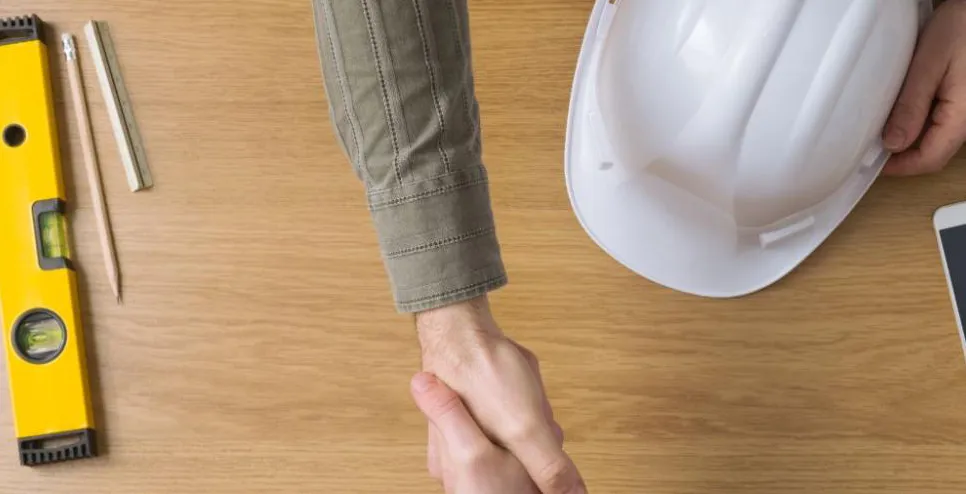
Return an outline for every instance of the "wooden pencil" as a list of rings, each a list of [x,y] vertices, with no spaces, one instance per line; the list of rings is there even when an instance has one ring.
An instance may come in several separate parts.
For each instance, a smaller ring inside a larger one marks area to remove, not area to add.
[[[64,51],[66,59],[75,116],[80,137],[89,187],[91,192],[100,242],[107,275],[113,292],[119,304],[121,303],[121,290],[119,266],[105,198],[93,136],[81,71],[77,57],[77,51],[74,38],[71,34],[64,34],[62,38]]]

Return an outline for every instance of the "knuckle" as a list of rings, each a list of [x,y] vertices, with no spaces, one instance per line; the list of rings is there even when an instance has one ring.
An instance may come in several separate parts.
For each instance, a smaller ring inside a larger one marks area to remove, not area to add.
[[[570,462],[563,458],[558,458],[545,466],[539,473],[542,483],[549,493],[556,494],[569,494],[575,492],[579,486],[577,475]]]
[[[454,393],[450,393],[443,397],[438,398],[431,406],[430,411],[434,419],[441,419],[458,410],[463,406],[460,397]]]
[[[451,458],[465,470],[473,471],[482,469],[493,461],[494,449],[480,445],[463,445],[450,451]]]
[[[932,121],[938,125],[948,125],[964,118],[963,112],[952,104],[944,101],[936,105],[932,113]]]
[[[537,356],[531,351],[527,350],[524,355],[527,360],[535,369],[539,369],[540,365],[540,362]]]
[[[522,444],[530,441],[537,437],[541,424],[541,420],[529,416],[526,418],[522,418],[514,421],[508,429],[508,442],[512,444]]]
[[[518,345],[518,348],[521,354],[528,363],[536,368],[539,368],[539,360],[535,353],[529,349],[521,345]]]
[[[913,113],[914,106],[910,104],[907,98],[901,98],[895,103],[895,104],[892,112],[894,116],[899,118],[906,117]]]
[[[895,105],[892,114],[891,124],[904,131],[908,131],[915,120],[923,118],[927,111],[919,105],[911,102],[906,98],[898,101]]]

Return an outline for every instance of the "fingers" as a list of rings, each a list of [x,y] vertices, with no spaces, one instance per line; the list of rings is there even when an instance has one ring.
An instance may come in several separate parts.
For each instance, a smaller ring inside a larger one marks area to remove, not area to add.
[[[884,173],[896,176],[914,175],[939,171],[953,158],[966,139],[966,58],[956,52],[962,44],[959,38],[966,8],[955,12],[953,4],[944,4],[944,15],[937,14],[922,36],[909,70],[908,76],[885,130],[883,140],[885,147],[895,154],[886,165]]]
[[[488,440],[466,408],[457,393],[437,379],[432,374],[421,372],[414,377],[411,384],[411,392],[417,405],[438,433],[440,441],[436,441],[437,455],[440,448],[445,447],[449,458],[458,461],[471,461],[484,455],[495,446]]]
[[[906,176],[937,172],[941,170],[957,153],[966,138],[966,106],[958,105],[950,101],[943,101],[937,105],[932,125],[924,136],[920,145],[916,148],[907,150],[892,157],[888,163],[885,171],[890,175],[897,176]]]
[[[895,153],[907,150],[922,133],[934,99],[948,68],[950,59],[947,47],[943,45],[941,37],[928,28],[921,39],[910,66],[907,77],[884,131],[883,142],[886,149]]]
[[[586,494],[586,487],[575,464],[562,449],[564,438],[563,430],[553,419],[553,413],[544,390],[538,359],[531,351],[514,342],[517,348],[528,362],[540,385],[540,391],[543,397],[545,421],[514,438],[508,445],[510,450],[522,463],[543,494]]]
[[[529,433],[522,435],[509,444],[511,452],[520,460],[535,483],[543,494],[587,494],[586,486],[576,466],[572,460],[562,449],[551,427],[539,427]]]
[[[546,394],[540,367],[539,360],[533,352],[514,341],[510,340],[512,343],[522,355],[536,376],[542,397],[543,397],[543,410],[548,419],[552,421],[554,416],[553,411]]]
[[[550,404],[546,393],[540,368],[539,360],[533,352],[514,341],[510,340],[517,349],[523,356],[535,374],[539,385],[539,389],[542,397],[542,406],[544,414],[550,424],[561,448],[564,442],[564,433],[561,427],[554,419],[554,413]]]
[[[935,105],[931,115],[930,123],[918,146],[913,147],[893,156],[887,164],[885,173],[895,176],[906,176],[940,171],[955,155],[966,139],[966,63],[960,62],[951,64],[945,75],[946,79],[941,84]]]

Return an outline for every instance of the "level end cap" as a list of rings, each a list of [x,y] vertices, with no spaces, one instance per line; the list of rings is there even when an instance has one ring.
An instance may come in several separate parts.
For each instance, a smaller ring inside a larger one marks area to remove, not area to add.
[[[18,439],[21,466],[38,466],[86,458],[92,458],[97,456],[97,449],[96,432],[92,429],[78,430],[40,436],[36,436]]]
[[[36,15],[27,15],[14,17],[0,18],[0,45],[5,45],[37,40],[46,43],[45,38],[45,23]]]

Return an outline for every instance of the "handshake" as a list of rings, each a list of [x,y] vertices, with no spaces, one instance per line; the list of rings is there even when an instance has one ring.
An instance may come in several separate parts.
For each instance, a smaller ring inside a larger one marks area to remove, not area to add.
[[[412,395],[417,405],[429,421],[427,465],[431,476],[441,482],[447,494],[587,494],[587,489],[575,465],[563,449],[563,431],[555,421],[544,390],[537,359],[531,352],[504,336],[491,315],[486,297],[419,314],[417,324],[423,356],[423,371],[412,379]]]

